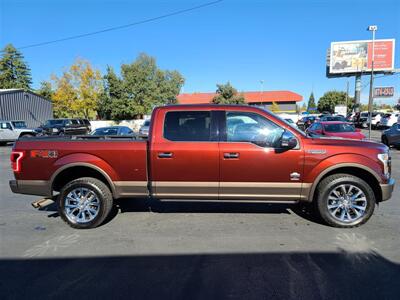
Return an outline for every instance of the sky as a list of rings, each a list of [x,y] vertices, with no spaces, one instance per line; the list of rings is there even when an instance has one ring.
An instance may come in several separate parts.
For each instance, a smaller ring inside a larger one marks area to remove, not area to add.
[[[363,40],[371,38],[371,33],[366,30],[368,25],[378,25],[377,39],[394,38],[400,43],[400,0],[340,0],[330,1],[316,0],[298,1],[294,0],[254,1],[225,0],[206,7],[152,22],[82,38],[36,47],[21,49],[32,71],[34,88],[39,88],[41,80],[49,80],[52,74],[59,74],[77,58],[85,58],[104,73],[108,64],[118,71],[122,63],[131,63],[142,51],[155,57],[159,66],[164,69],[177,70],[185,77],[184,92],[214,92],[218,83],[230,82],[240,91],[261,90],[262,84],[264,90],[289,90],[300,93],[307,101],[312,90],[317,100],[325,92],[332,89],[345,91],[349,81],[350,95],[354,95],[354,77],[333,79],[325,78],[326,53],[332,41]],[[114,0],[0,0],[0,48],[11,42],[17,48],[37,43],[44,42],[144,20],[206,3],[213,0],[152,0],[142,1]],[[377,76],[374,86],[395,86],[395,98],[381,99],[377,102],[393,104],[400,96],[400,74],[390,76]],[[362,103],[368,102],[369,77],[363,75]],[[395,67],[400,69],[400,44],[395,54]]]

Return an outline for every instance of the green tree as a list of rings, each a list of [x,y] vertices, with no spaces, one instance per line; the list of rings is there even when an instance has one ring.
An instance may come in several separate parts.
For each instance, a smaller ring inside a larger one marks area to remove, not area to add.
[[[7,44],[2,51],[2,56],[0,60],[0,88],[4,89],[17,88],[21,88],[27,90],[29,90],[32,82],[31,71],[27,64],[24,60],[24,56],[11,44]]]
[[[113,115],[120,111],[118,109],[114,109],[114,104],[122,98],[123,90],[123,85],[121,79],[117,75],[112,67],[107,66],[107,71],[103,78],[103,92],[100,97],[97,111],[99,118],[108,120],[113,119],[118,119],[120,115]]]
[[[311,113],[315,112],[316,110],[316,105],[314,96],[313,92],[312,92],[309,98],[308,102],[307,111]]]
[[[270,108],[271,111],[275,113],[280,112],[280,108],[278,104],[276,102],[272,102],[272,104]]]
[[[225,84],[217,84],[216,96],[211,101],[215,104],[243,104],[245,103],[245,99],[243,95],[244,94],[239,94],[235,88],[228,82]]]
[[[122,90],[121,97],[113,101],[113,107],[112,116],[114,120],[129,119],[145,114],[149,114],[155,106],[163,105],[172,103],[176,103],[176,98],[184,82],[184,80],[180,73],[176,71],[162,70],[157,66],[155,58],[149,56],[145,54],[140,54],[134,62],[130,64],[123,64],[121,67],[121,74]]]
[[[47,99],[49,99],[51,100],[54,93],[53,89],[52,88],[51,82],[47,81],[43,81],[39,84],[41,85],[39,89],[35,92],[38,94]]]
[[[303,101],[303,104],[300,111],[303,112],[307,111],[307,107],[305,103]]]
[[[333,113],[336,105],[345,104],[346,104],[346,94],[345,92],[337,91],[328,91],[319,99],[318,104],[318,109],[320,112],[327,111]],[[350,96],[347,100],[348,109],[352,109],[354,101]]]

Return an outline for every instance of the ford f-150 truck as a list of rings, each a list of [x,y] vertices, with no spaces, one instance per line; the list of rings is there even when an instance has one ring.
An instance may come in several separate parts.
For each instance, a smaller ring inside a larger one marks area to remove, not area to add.
[[[155,108],[152,114],[148,140],[135,140],[131,137],[93,137],[85,136],[63,137],[44,137],[17,141],[12,151],[11,162],[15,177],[9,184],[13,192],[51,197],[56,200],[61,218],[74,228],[91,228],[102,224],[110,212],[114,199],[151,197],[158,199],[175,199],[203,201],[229,201],[287,203],[309,202],[314,203],[317,211],[327,224],[338,227],[353,227],[366,222],[372,216],[376,203],[390,199],[395,182],[391,177],[391,160],[388,147],[376,142],[329,138],[309,137],[272,113],[257,107],[233,105],[172,105]]]

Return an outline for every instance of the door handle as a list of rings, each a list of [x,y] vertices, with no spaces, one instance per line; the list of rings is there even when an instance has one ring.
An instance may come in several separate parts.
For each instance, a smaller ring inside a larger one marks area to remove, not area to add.
[[[171,152],[161,152],[163,153],[158,153],[158,158],[171,158],[173,157],[173,153]]]
[[[224,153],[224,158],[228,159],[232,159],[239,158],[239,153],[235,152],[237,153]]]

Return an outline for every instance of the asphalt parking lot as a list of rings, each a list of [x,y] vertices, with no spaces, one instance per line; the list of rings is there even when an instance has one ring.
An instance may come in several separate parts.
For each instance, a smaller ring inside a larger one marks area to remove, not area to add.
[[[64,224],[52,206],[40,211],[33,209],[30,204],[39,197],[11,194],[7,181],[13,177],[9,167],[10,146],[0,147],[0,299],[35,298],[96,298],[175,299],[219,299],[223,298],[244,299],[276,298],[295,299],[372,298],[398,299],[400,295],[400,196],[398,183],[391,200],[381,203],[368,223],[356,229],[337,229],[322,225],[297,206],[256,204],[238,204],[158,202],[126,200],[120,204],[120,209],[107,224],[93,230],[74,230]],[[393,177],[400,180],[400,151],[392,150]],[[379,132],[374,131],[374,137],[379,137]]]

